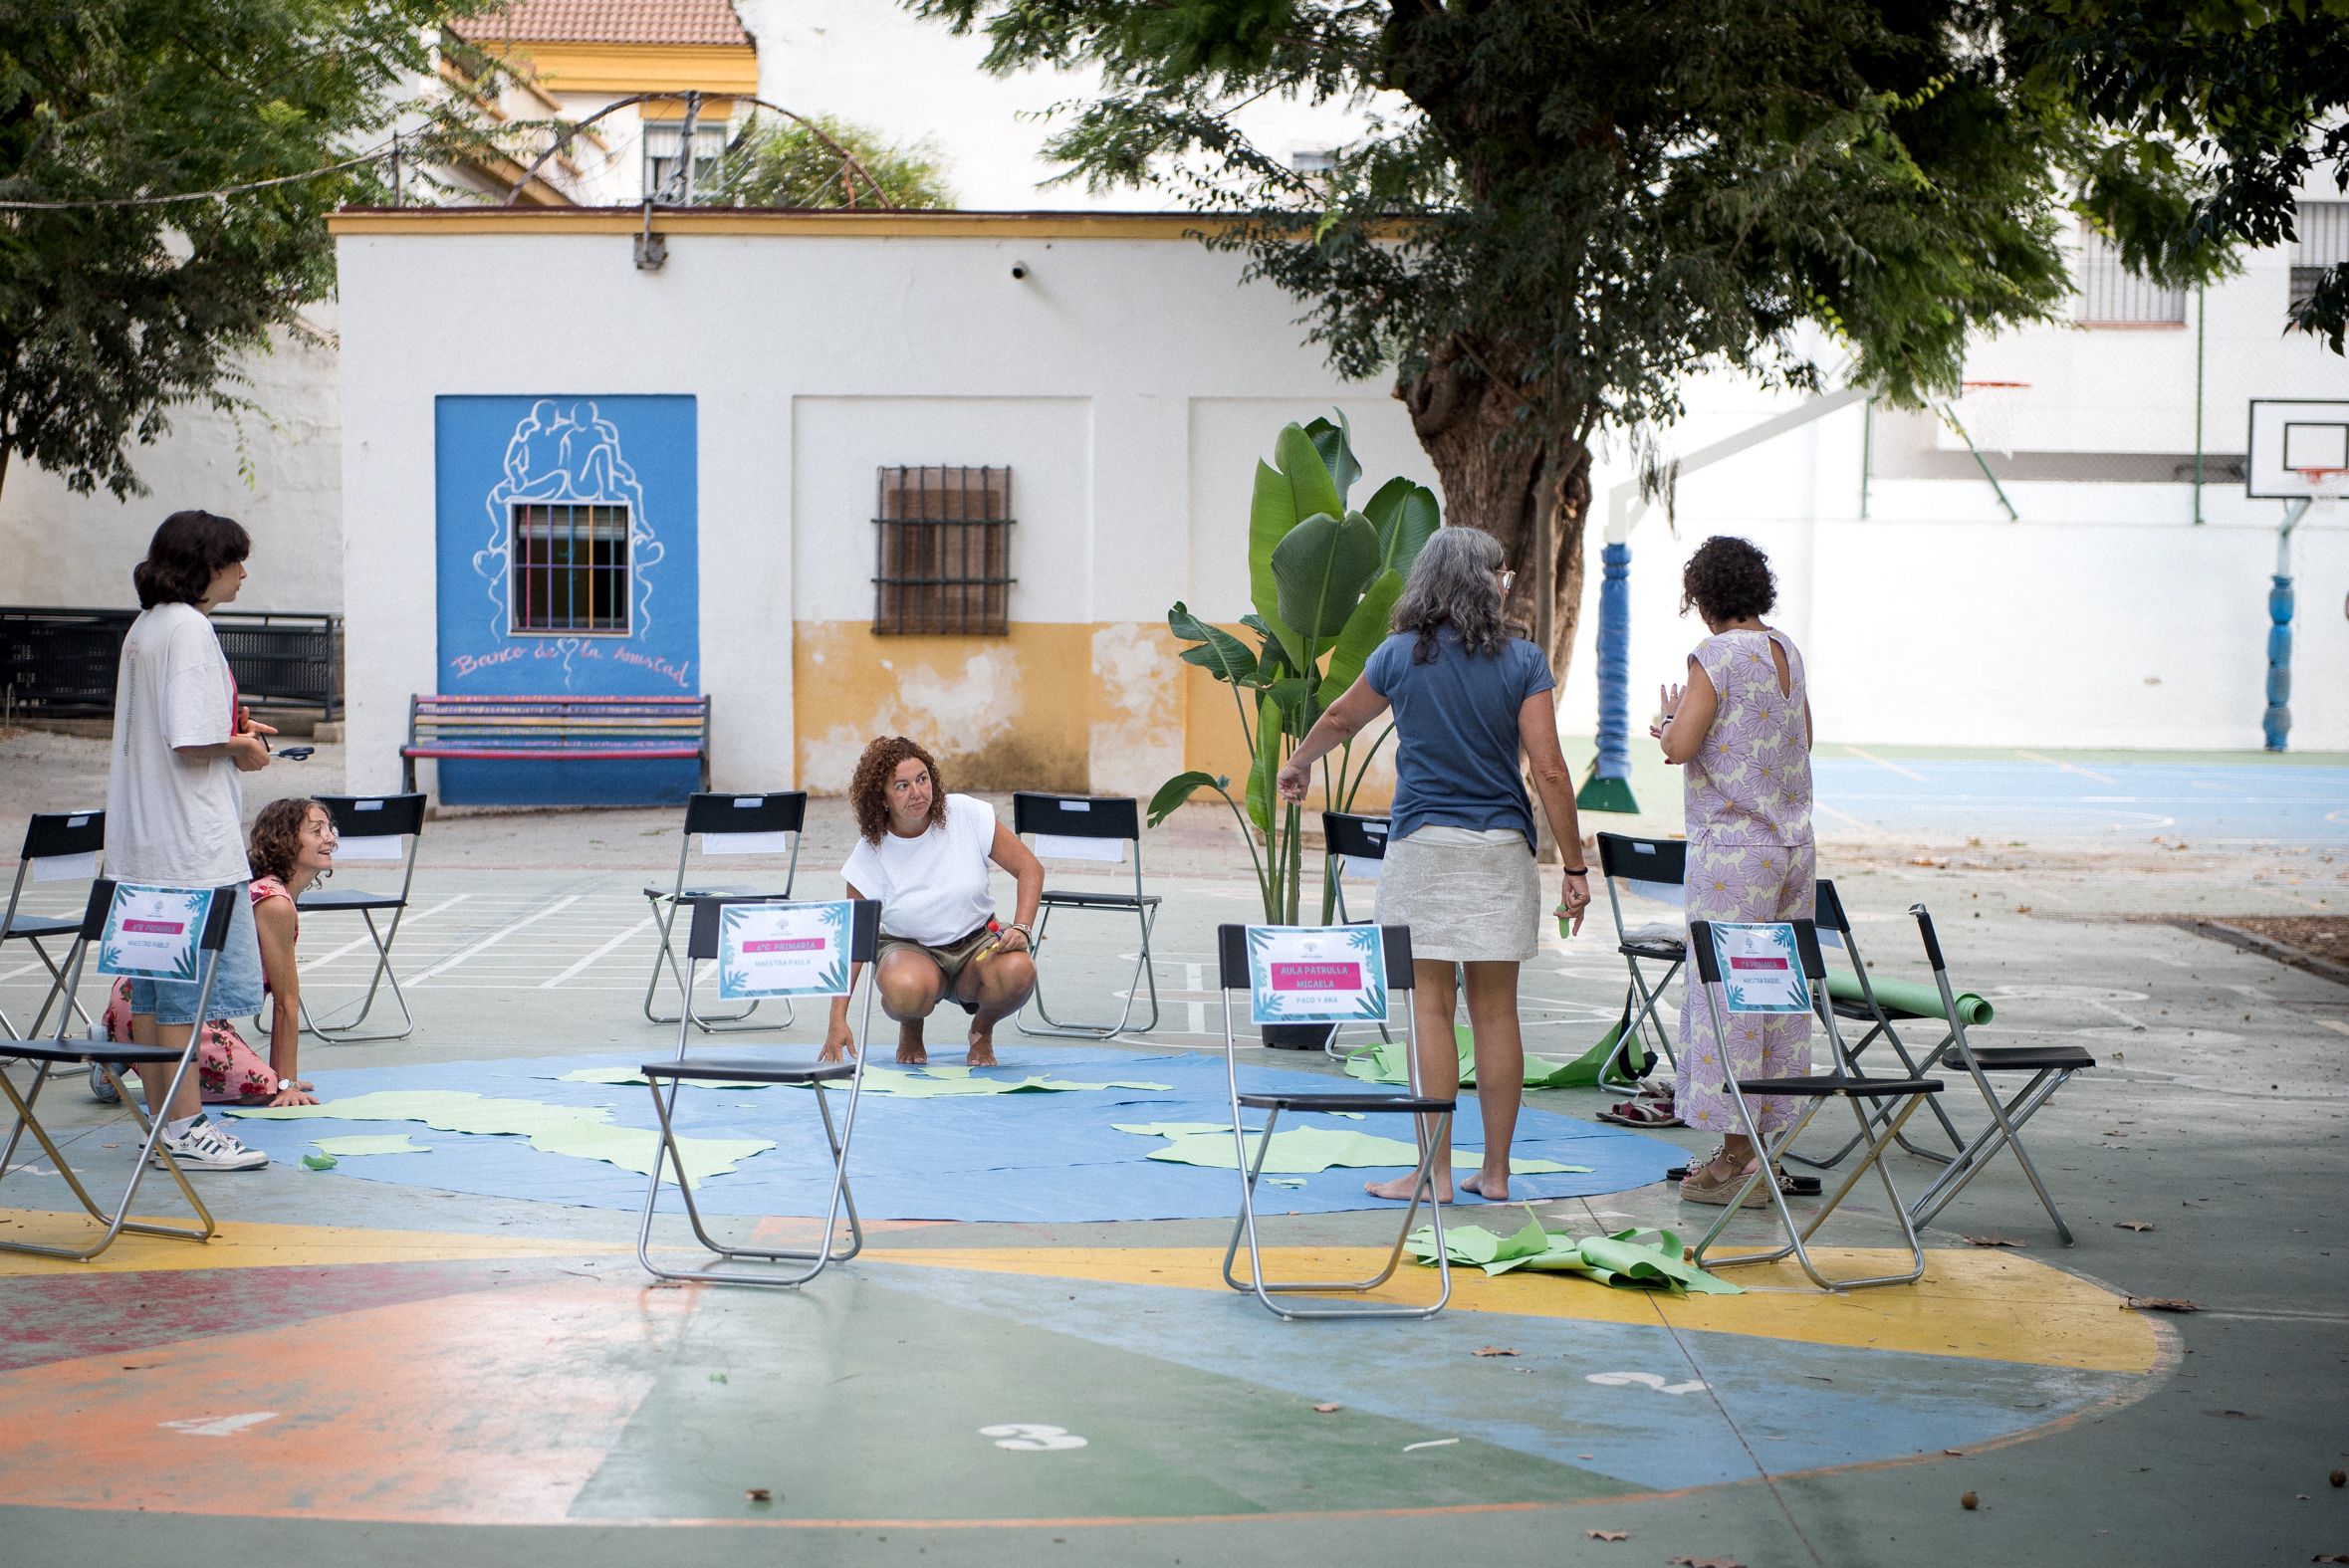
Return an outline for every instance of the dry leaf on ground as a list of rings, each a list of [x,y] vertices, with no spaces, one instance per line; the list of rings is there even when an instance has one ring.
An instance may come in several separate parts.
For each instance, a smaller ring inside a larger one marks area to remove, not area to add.
[[[2154,1231],[2156,1227],[2150,1222],[2114,1222],[2114,1228],[2136,1232],[2145,1232]]]
[[[1477,1357],[1515,1357],[1521,1353],[1515,1349],[1488,1345],[1475,1350],[1472,1354]]]
[[[1974,1234],[1965,1234],[1963,1238],[1972,1245],[1979,1247],[2001,1247],[2022,1248],[2028,1245],[2026,1241],[1995,1233],[1978,1235]]]
[[[770,1488],[764,1487],[748,1487],[745,1494],[748,1501],[762,1503],[772,1501],[772,1496]]]
[[[2124,1303],[2124,1309],[2184,1313],[2198,1312],[2202,1309],[2198,1303],[2186,1298],[2154,1297],[2139,1297],[2131,1296]]]
[[[1338,1403],[1321,1403],[1312,1407],[1316,1413],[1324,1414],[1335,1413],[1342,1408]]]
[[[1603,1541],[1623,1541],[1629,1538],[1629,1532],[1593,1528],[1586,1531],[1588,1538]]]
[[[1745,1568],[1745,1565],[1732,1559],[1722,1558],[1708,1558],[1702,1559],[1683,1556],[1670,1559],[1675,1568]]]

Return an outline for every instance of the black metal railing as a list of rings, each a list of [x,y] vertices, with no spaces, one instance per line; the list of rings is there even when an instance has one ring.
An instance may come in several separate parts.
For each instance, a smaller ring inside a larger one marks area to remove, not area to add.
[[[0,682],[8,709],[30,716],[91,717],[112,715],[120,645],[137,612],[117,609],[0,607]],[[314,710],[324,721],[341,719],[344,705],[344,626],[341,614],[217,611],[210,616],[245,703],[256,710]]]
[[[878,476],[874,632],[882,634],[949,634],[1002,636],[1008,633],[1009,590],[1016,580],[1010,570],[1012,517],[1011,470],[1007,467],[881,467]]]

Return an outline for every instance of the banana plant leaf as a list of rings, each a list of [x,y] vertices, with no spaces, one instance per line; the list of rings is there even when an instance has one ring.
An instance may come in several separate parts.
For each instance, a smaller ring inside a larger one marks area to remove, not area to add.
[[[1260,694],[1256,751],[1247,784],[1246,806],[1249,818],[1271,840],[1273,814],[1276,808],[1275,783],[1283,748],[1280,744],[1283,717],[1279,701],[1271,692]]]
[[[1148,804],[1146,813],[1149,824],[1154,827],[1160,825],[1199,789],[1204,787],[1227,791],[1230,782],[1228,777],[1214,775],[1201,771],[1189,771],[1172,778],[1160,785]]]
[[[1404,585],[1403,576],[1390,568],[1381,572],[1363,593],[1332,647],[1318,696],[1321,708],[1336,701],[1360,676],[1367,659],[1388,634],[1391,613]]]
[[[1342,410],[1334,410],[1335,422],[1327,418],[1316,418],[1304,427],[1333,482],[1342,506],[1353,484],[1360,478],[1362,470],[1350,447],[1350,425]]]
[[[1421,549],[1441,526],[1441,508],[1433,492],[1399,475],[1381,487],[1362,510],[1379,534],[1381,564],[1407,578]]]
[[[1337,516],[1344,504],[1309,435],[1293,422],[1284,428],[1276,440],[1274,464],[1258,463],[1251,506],[1249,545],[1252,601],[1267,630],[1285,647],[1292,666],[1301,668],[1305,662],[1301,640],[1279,607],[1279,589],[1273,562],[1274,551],[1302,520],[1317,515]]]
[[[1301,520],[1278,545],[1272,555],[1279,616],[1299,637],[1324,646],[1340,634],[1364,591],[1381,569],[1376,530],[1360,512],[1340,518],[1324,512]]]
[[[1170,629],[1176,637],[1199,644],[1181,651],[1181,661],[1208,669],[1219,680],[1236,685],[1249,684],[1258,673],[1259,659],[1239,638],[1193,615],[1180,600],[1170,608],[1168,619]]]

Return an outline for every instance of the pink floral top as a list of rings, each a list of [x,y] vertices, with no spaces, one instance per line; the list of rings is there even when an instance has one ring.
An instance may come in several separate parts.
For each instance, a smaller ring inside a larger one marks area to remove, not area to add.
[[[1806,732],[1806,686],[1802,656],[1783,632],[1734,630],[1707,637],[1691,654],[1716,690],[1717,716],[1685,774],[1686,836],[1716,843],[1794,845],[1812,842],[1812,787]],[[1770,648],[1773,639],[1786,655],[1790,689],[1781,694]]]

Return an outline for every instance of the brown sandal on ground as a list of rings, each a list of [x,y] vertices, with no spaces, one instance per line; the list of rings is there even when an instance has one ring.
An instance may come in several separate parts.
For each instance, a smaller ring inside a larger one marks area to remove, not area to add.
[[[1598,1121],[1632,1128],[1651,1129],[1666,1129],[1684,1126],[1671,1100],[1649,1101],[1635,1099],[1610,1106],[1597,1113]]]

